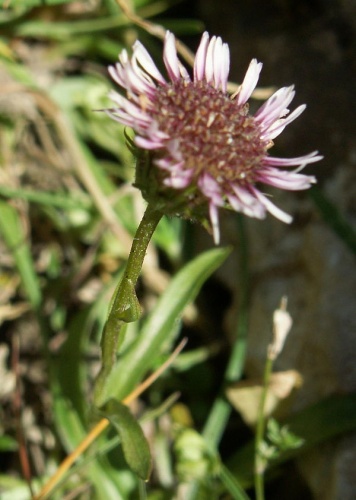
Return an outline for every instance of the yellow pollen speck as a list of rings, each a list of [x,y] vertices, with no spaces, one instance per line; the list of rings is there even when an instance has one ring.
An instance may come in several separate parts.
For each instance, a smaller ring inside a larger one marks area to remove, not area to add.
[[[147,106],[149,102],[149,100],[147,96],[143,94],[141,94],[140,96],[139,94],[139,99],[141,107],[141,108],[145,113],[147,110]]]
[[[216,113],[210,113],[209,116],[207,124],[208,129],[211,125],[212,125],[215,120],[216,116],[217,116]]]

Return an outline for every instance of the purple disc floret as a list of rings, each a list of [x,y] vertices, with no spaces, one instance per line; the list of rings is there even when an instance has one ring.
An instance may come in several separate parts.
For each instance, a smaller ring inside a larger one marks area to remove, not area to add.
[[[262,64],[253,59],[238,90],[233,96],[227,90],[230,63],[229,46],[219,37],[209,37],[208,33],[204,32],[196,54],[192,79],[178,58],[174,35],[168,31],[165,36],[163,59],[168,76],[168,81],[160,72],[146,49],[139,41],[135,42],[131,58],[124,49],[116,65],[109,68],[109,72],[114,81],[127,92],[125,97],[111,90],[110,97],[116,107],[106,111],[111,118],[135,130],[134,143],[138,149],[149,152],[150,161],[155,171],[153,176],[158,187],[157,191],[166,204],[173,203],[176,215],[208,220],[216,244],[220,237],[218,210],[223,207],[260,219],[265,217],[267,211],[284,222],[291,223],[292,217],[277,207],[261,190],[261,185],[265,184],[286,190],[304,190],[316,182],[316,177],[299,173],[307,165],[318,161],[322,158],[317,151],[297,158],[276,158],[268,155],[274,140],[284,128],[301,114],[307,106],[301,105],[291,112],[287,109],[295,95],[294,86],[284,87],[276,91],[253,115],[249,114],[248,101],[257,85]],[[176,196],[179,202],[172,202]],[[149,178],[152,184],[152,174]]]

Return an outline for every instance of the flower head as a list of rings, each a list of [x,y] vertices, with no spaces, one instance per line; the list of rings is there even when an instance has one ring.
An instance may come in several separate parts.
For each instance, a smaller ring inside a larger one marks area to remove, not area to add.
[[[267,184],[286,190],[301,190],[309,188],[315,181],[314,177],[299,173],[305,165],[318,161],[322,158],[315,152],[296,158],[274,158],[268,152],[274,139],[282,132],[284,128],[303,112],[305,105],[298,106],[291,114],[288,107],[295,95],[294,87],[283,87],[273,94],[253,115],[249,115],[247,102],[256,86],[262,66],[256,59],[252,60],[238,92],[231,96],[227,93],[227,87],[230,59],[228,46],[218,37],[209,38],[208,32],[203,34],[195,59],[192,79],[177,57],[174,34],[167,32],[164,45],[163,59],[169,78],[167,82],[142,44],[137,41],[133,47],[133,54],[130,59],[125,49],[119,56],[119,62],[109,69],[110,75],[119,86],[126,90],[126,97],[112,91],[110,97],[116,106],[106,112],[115,120],[135,130],[134,144],[138,149],[139,160],[136,173],[136,183],[148,201],[157,203],[164,212],[207,221],[212,230],[215,242],[219,242],[219,229],[218,208],[225,207],[262,220],[267,211],[286,223],[290,223],[292,218],[273,204],[261,190],[261,184]],[[299,167],[293,171],[289,167]]]

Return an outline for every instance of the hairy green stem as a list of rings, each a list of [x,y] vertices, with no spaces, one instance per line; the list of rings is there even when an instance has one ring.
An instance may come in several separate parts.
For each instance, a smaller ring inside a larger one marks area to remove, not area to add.
[[[106,399],[105,386],[111,371],[115,365],[117,352],[124,328],[126,324],[138,320],[141,314],[141,309],[135,291],[135,287],[142,268],[143,261],[146,253],[147,247],[158,224],[162,216],[162,213],[154,209],[149,204],[142,220],[136,232],[128,259],[123,277],[116,290],[113,297],[108,317],[103,331],[101,343],[102,353],[102,367],[96,381],[94,391],[94,404],[98,407],[102,406]]]

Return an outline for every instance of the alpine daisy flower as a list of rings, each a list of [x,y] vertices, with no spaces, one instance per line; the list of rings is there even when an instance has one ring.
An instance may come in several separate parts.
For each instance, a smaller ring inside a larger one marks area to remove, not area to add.
[[[302,113],[306,106],[302,105],[290,113],[288,107],[295,95],[293,86],[280,88],[261,106],[253,116],[248,113],[248,101],[257,84],[262,65],[253,58],[238,92],[230,96],[227,91],[227,86],[230,60],[228,45],[218,37],[209,38],[208,32],[203,34],[195,59],[192,79],[177,57],[174,35],[168,31],[165,37],[163,59],[169,78],[167,82],[142,44],[137,41],[133,47],[133,54],[130,59],[124,49],[119,56],[119,62],[108,70],[114,81],[127,92],[125,97],[112,90],[109,96],[116,106],[107,112],[111,118],[135,130],[134,144],[139,159],[136,174],[136,184],[142,191],[145,198],[163,212],[197,219],[211,227],[216,245],[220,236],[218,212],[220,206],[260,219],[264,218],[267,211],[286,223],[290,223],[293,218],[274,205],[261,191],[260,184],[266,184],[287,190],[304,190],[316,182],[315,177],[299,173],[307,164],[319,161],[322,157],[315,152],[296,158],[274,158],[267,153],[282,130]],[[299,167],[293,171],[289,167]]]

